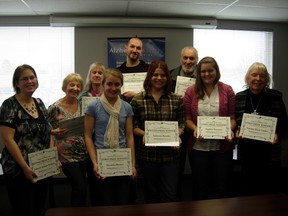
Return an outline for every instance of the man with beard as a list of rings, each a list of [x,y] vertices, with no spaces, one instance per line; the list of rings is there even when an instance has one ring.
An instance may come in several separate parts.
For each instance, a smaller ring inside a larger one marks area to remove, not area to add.
[[[125,51],[127,56],[125,62],[116,69],[118,69],[123,73],[132,73],[143,72],[147,72],[149,65],[142,60],[139,59],[143,51],[142,42],[140,38],[136,37],[132,37],[125,46]],[[124,92],[122,96],[124,100],[130,102],[133,97],[137,92],[129,91],[125,92]]]
[[[149,65],[142,60],[140,60],[140,57],[143,51],[143,45],[141,39],[136,36],[131,38],[130,38],[125,46],[126,57],[126,61],[120,65],[117,69],[119,69],[123,74],[126,73],[132,73],[147,72]],[[130,103],[132,99],[138,92],[131,91],[127,91],[122,94],[121,93],[121,98],[129,103]],[[137,191],[137,182],[133,180],[131,180],[132,187],[133,189],[131,195],[131,200],[135,202],[136,202],[137,198],[138,198]],[[136,145],[135,147],[136,155],[136,167],[138,167],[137,154],[138,149]],[[140,169],[138,172],[140,173]]]
[[[177,76],[182,76],[187,77],[196,78],[196,71],[198,60],[198,53],[197,49],[194,48],[189,46],[185,46],[181,51],[181,55],[180,60],[181,65],[176,68],[171,70],[170,72],[172,83],[172,90],[174,93],[176,84],[177,78]],[[180,146],[180,165],[178,191],[180,200],[181,200],[182,194],[182,187],[183,175],[185,167],[187,150],[187,144],[188,140],[187,139],[189,131],[185,129],[184,132],[181,137],[182,142]],[[185,95],[181,95],[182,97]]]
[[[195,48],[187,46],[188,47],[184,47],[181,51],[181,56],[180,61],[181,65],[174,69],[170,71],[171,76],[173,85],[172,86],[172,90],[175,91],[176,82],[177,80],[177,76],[182,76],[187,77],[196,78],[196,70],[198,59],[198,52]]]

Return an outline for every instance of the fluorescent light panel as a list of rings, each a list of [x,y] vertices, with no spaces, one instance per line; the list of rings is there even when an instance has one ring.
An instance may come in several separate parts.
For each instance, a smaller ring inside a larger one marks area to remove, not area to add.
[[[196,28],[215,29],[217,26],[217,19],[182,19],[148,18],[140,18],[138,17],[132,18],[110,17],[112,18],[104,17],[78,17],[50,16],[50,25],[56,27],[66,27],[79,26],[112,27],[157,27],[162,28],[160,27],[181,28]]]

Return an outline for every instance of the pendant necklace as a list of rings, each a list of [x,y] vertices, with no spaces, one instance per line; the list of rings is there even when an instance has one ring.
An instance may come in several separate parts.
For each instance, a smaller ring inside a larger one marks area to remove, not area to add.
[[[28,110],[28,112],[33,114],[37,112],[37,108],[36,110],[35,105],[33,102],[30,109],[26,104],[23,104],[24,107],[27,112]]]
[[[252,98],[250,95],[250,102],[253,110],[252,114],[257,115],[260,113],[257,113],[257,110],[261,101],[263,95],[262,94],[257,104],[256,108],[254,108]]]

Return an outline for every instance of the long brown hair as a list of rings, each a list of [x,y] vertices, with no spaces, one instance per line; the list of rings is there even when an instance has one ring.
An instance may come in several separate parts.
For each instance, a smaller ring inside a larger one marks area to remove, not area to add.
[[[151,79],[154,73],[157,68],[161,68],[165,74],[166,78],[167,78],[167,82],[164,88],[164,93],[166,94],[170,94],[172,89],[172,82],[167,64],[163,61],[156,60],[156,61],[151,62],[151,63],[149,66],[146,77],[144,81],[143,86],[146,92],[151,92]]]
[[[203,99],[203,98],[205,94],[205,86],[201,77],[202,64],[204,64],[211,63],[216,71],[216,77],[213,84],[216,85],[220,79],[221,76],[220,71],[218,64],[214,58],[208,56],[203,58],[199,61],[197,68],[197,75],[195,85],[195,92],[197,96],[198,99]]]

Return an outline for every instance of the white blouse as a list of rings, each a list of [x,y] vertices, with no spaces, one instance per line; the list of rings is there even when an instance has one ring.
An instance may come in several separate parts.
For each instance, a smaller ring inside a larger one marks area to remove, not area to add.
[[[198,100],[198,115],[201,116],[219,116],[219,97],[218,86],[217,83],[214,87],[213,91],[211,93],[210,97],[205,93],[203,100]],[[219,140],[211,139],[206,139],[205,138],[201,141],[196,141],[196,142],[193,147],[195,150],[206,151],[218,151],[220,148],[220,144]]]

